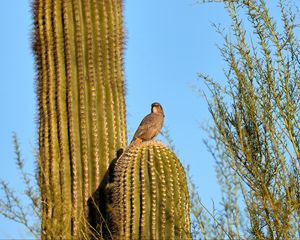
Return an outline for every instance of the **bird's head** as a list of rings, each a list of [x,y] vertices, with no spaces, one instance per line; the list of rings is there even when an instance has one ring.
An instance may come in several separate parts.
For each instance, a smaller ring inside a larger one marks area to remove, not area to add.
[[[152,103],[151,107],[151,111],[152,113],[161,114],[164,116],[164,112],[162,106],[159,104],[161,103],[155,102],[153,103]]]

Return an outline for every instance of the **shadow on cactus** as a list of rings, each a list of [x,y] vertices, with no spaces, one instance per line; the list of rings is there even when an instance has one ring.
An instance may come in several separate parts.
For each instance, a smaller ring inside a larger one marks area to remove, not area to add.
[[[112,239],[112,235],[109,224],[111,221],[110,213],[111,213],[110,207],[112,202],[111,199],[111,190],[110,186],[113,181],[113,173],[117,159],[122,155],[124,149],[119,149],[116,154],[117,157],[111,161],[109,168],[104,176],[102,181],[97,189],[88,200],[87,204],[88,206],[88,221],[87,225],[89,226],[90,230],[90,236],[92,236],[96,239]]]

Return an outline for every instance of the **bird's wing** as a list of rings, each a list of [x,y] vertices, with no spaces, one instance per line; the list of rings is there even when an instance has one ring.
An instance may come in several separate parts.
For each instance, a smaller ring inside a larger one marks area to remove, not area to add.
[[[152,114],[148,114],[148,115],[144,117],[134,135],[134,138],[138,137],[142,135],[146,132],[147,132],[149,128],[151,128],[155,126],[155,116]]]

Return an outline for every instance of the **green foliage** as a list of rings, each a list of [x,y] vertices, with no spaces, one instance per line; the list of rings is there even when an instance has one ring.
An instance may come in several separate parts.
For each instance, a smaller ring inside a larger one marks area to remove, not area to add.
[[[20,201],[19,195],[11,187],[8,183],[1,179],[0,182],[0,189],[4,197],[0,199],[0,214],[7,218],[11,220],[19,223],[25,226],[28,231],[36,238],[39,238],[41,229],[40,230],[41,207],[40,194],[38,189],[37,178],[33,178],[30,174],[25,171],[24,166],[24,161],[21,155],[19,142],[17,137],[15,133],[13,135],[13,141],[15,152],[16,163],[24,186],[24,191],[22,191],[22,195],[25,196],[29,204],[25,204]]]
[[[112,228],[115,239],[190,239],[189,195],[186,183],[185,171],[176,156],[166,146],[159,142],[153,141],[149,141],[136,146],[130,146],[121,157],[117,160],[115,168],[114,181],[112,188]]]
[[[218,232],[226,232],[231,238],[274,239],[296,239],[300,237],[299,227],[300,223],[300,194],[299,190],[300,184],[300,97],[299,24],[299,12],[293,10],[293,3],[282,0],[278,1],[278,8],[281,15],[281,22],[277,23],[271,16],[265,1],[240,0],[242,1],[222,1],[231,19],[231,36],[217,28],[224,40],[224,44],[220,49],[221,54],[227,65],[225,71],[226,81],[224,85],[213,80],[205,74],[199,74],[207,85],[210,93],[206,97],[214,124],[209,131],[212,143],[208,143],[209,147],[217,161],[217,175],[224,195],[222,199],[223,211],[218,218],[222,226]],[[209,221],[201,221],[199,214],[195,217],[201,225],[201,232],[205,237],[211,230]],[[240,216],[243,211],[239,210],[241,206],[245,206],[244,222]],[[242,196],[243,205],[239,204],[238,195]],[[250,28],[243,27],[246,21]],[[217,233],[215,237],[223,236]]]

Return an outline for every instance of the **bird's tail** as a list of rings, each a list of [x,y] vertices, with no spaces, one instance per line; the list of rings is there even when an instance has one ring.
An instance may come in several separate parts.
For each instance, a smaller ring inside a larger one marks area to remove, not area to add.
[[[133,138],[129,145],[130,146],[138,145],[138,144],[142,143],[142,139],[138,138]]]
[[[136,146],[142,143],[142,139],[138,138],[133,138],[131,142],[130,143],[123,152],[118,158],[118,159],[122,158],[125,153],[127,152],[130,147]]]

